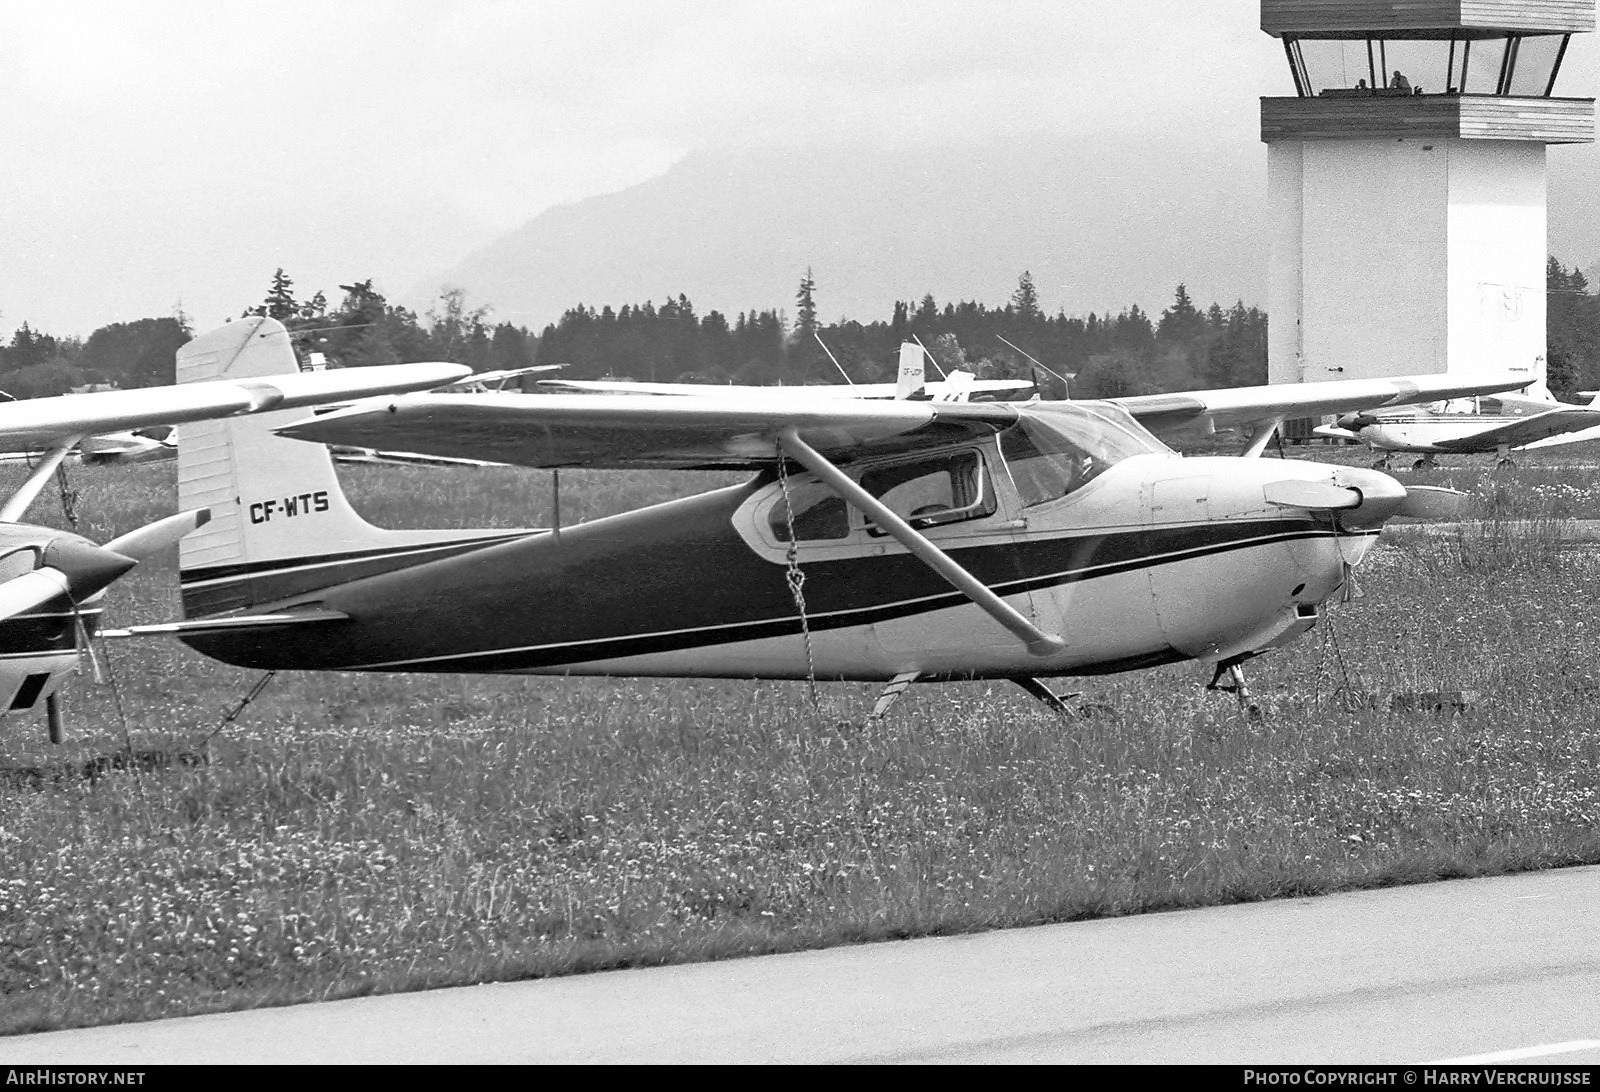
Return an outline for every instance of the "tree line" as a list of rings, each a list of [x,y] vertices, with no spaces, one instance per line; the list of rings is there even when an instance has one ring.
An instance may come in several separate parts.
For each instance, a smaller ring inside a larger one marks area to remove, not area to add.
[[[359,366],[421,360],[452,360],[482,370],[560,363],[570,378],[624,377],[637,380],[799,384],[892,381],[900,343],[916,338],[944,371],[963,368],[985,378],[1034,378],[1048,394],[1089,398],[1266,383],[1267,314],[1241,301],[1199,307],[1181,282],[1157,317],[1133,305],[1115,314],[1047,315],[1029,273],[1023,271],[1009,300],[1002,307],[967,301],[938,303],[932,295],[895,303],[887,319],[820,321],[817,282],[809,268],[797,286],[793,321],[784,309],[700,313],[685,295],[636,304],[573,307],[536,335],[525,327],[491,322],[488,307],[470,306],[463,290],[447,289],[422,315],[386,300],[369,279],[342,285],[337,305],[321,291],[297,299],[293,280],[279,268],[260,303],[245,309],[244,315],[270,315],[289,327],[303,362],[319,352],[337,366]],[[22,324],[0,351],[0,389],[16,397],[36,397],[99,384],[127,388],[175,382],[174,353],[195,333],[182,313],[102,326],[85,339],[52,336]],[[1561,394],[1600,388],[1600,300],[1582,273],[1550,257],[1547,270],[1549,387]]]
[[[887,320],[819,322],[815,280],[809,269],[797,289],[794,322],[780,309],[741,311],[731,321],[716,309],[699,316],[686,296],[634,305],[571,308],[539,334],[537,356],[540,363],[565,363],[570,378],[626,377],[637,380],[799,384],[891,381],[895,376],[899,344],[915,338],[943,370],[966,369],[983,378],[1037,378],[1057,395],[1064,375],[1074,397],[1108,397],[1162,390],[1254,384],[1266,382],[1266,314],[1240,301],[1226,309],[1215,302],[1202,311],[1179,283],[1170,306],[1154,319],[1135,304],[1115,315],[1076,317],[1042,312],[1030,273],[1024,271],[1009,302],[996,308],[974,301],[938,303],[930,293],[918,301],[896,301]]]

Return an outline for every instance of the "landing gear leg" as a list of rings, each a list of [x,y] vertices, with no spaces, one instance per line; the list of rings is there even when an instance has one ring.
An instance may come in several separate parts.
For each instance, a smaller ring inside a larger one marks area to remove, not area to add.
[[[1433,453],[1424,454],[1424,455],[1414,463],[1413,469],[1420,470],[1430,470],[1438,468]]]
[[[1392,457],[1387,453],[1373,463],[1373,468],[1386,471],[1392,469]]]
[[[1516,464],[1509,454],[1509,447],[1505,446],[1498,447],[1498,453],[1497,470],[1503,470],[1514,469]]]
[[[1075,711],[1067,704],[1069,699],[1081,696],[1077,693],[1057,695],[1036,678],[1019,678],[1012,680],[1022,689],[1057,712],[1067,716],[1075,716]]]
[[[1242,713],[1252,719],[1258,719],[1263,715],[1259,704],[1252,701],[1245,682],[1242,666],[1245,656],[1219,662],[1212,680],[1206,686],[1207,690],[1234,693]],[[1224,684],[1222,680],[1224,675],[1228,676],[1229,682]]]
[[[886,686],[867,718],[868,722],[881,719],[886,716],[910,684],[920,676],[920,672],[913,671],[897,675]]]

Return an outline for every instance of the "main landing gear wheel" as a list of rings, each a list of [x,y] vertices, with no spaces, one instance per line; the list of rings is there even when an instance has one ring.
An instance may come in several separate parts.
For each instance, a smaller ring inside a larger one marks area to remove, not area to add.
[[[1438,468],[1436,462],[1432,455],[1425,455],[1413,463],[1413,470],[1430,470]]]
[[[1251,699],[1245,682],[1241,659],[1219,662],[1212,680],[1206,686],[1207,690],[1232,693],[1236,696],[1241,712],[1248,720],[1259,720],[1263,718],[1263,712],[1261,706]],[[1221,682],[1225,674],[1229,677],[1229,683]]]
[[[1499,459],[1496,465],[1496,470],[1511,470],[1515,469],[1517,465],[1513,459],[1507,457]]]
[[[1386,455],[1372,463],[1372,469],[1382,470],[1386,471],[1392,469],[1392,461],[1390,457]]]

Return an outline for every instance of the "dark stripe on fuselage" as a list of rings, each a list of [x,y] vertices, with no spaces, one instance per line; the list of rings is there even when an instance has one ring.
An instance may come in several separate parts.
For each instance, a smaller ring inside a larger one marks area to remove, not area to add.
[[[208,655],[245,666],[315,669],[510,672],[788,635],[802,629],[784,566],[754,553],[732,527],[731,516],[761,481],[573,527],[556,538],[544,534],[326,590],[323,604],[352,618],[318,627],[315,640],[285,632],[190,634],[183,639]],[[1311,519],[1282,518],[1149,528],[962,547],[959,539],[934,532],[934,538],[977,578],[1004,595],[1043,589],[1117,573],[1278,542],[1333,536],[1332,529]],[[832,561],[811,559],[800,549],[809,624],[818,631],[902,618],[966,603],[966,599],[920,561],[902,552]]]
[[[309,558],[302,557],[188,569],[181,574],[184,617],[204,617],[286,599],[333,585],[410,567],[538,533],[523,531],[479,538],[345,552]]]

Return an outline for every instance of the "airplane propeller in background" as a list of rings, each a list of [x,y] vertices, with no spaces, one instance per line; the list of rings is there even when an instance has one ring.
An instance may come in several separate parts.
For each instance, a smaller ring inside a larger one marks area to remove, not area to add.
[[[208,508],[165,517],[99,547],[74,535],[61,534],[47,541],[40,549],[40,567],[0,583],[0,622],[38,609],[58,597],[66,596],[74,606],[82,603],[159,551],[175,544],[181,537],[210,520]]]

